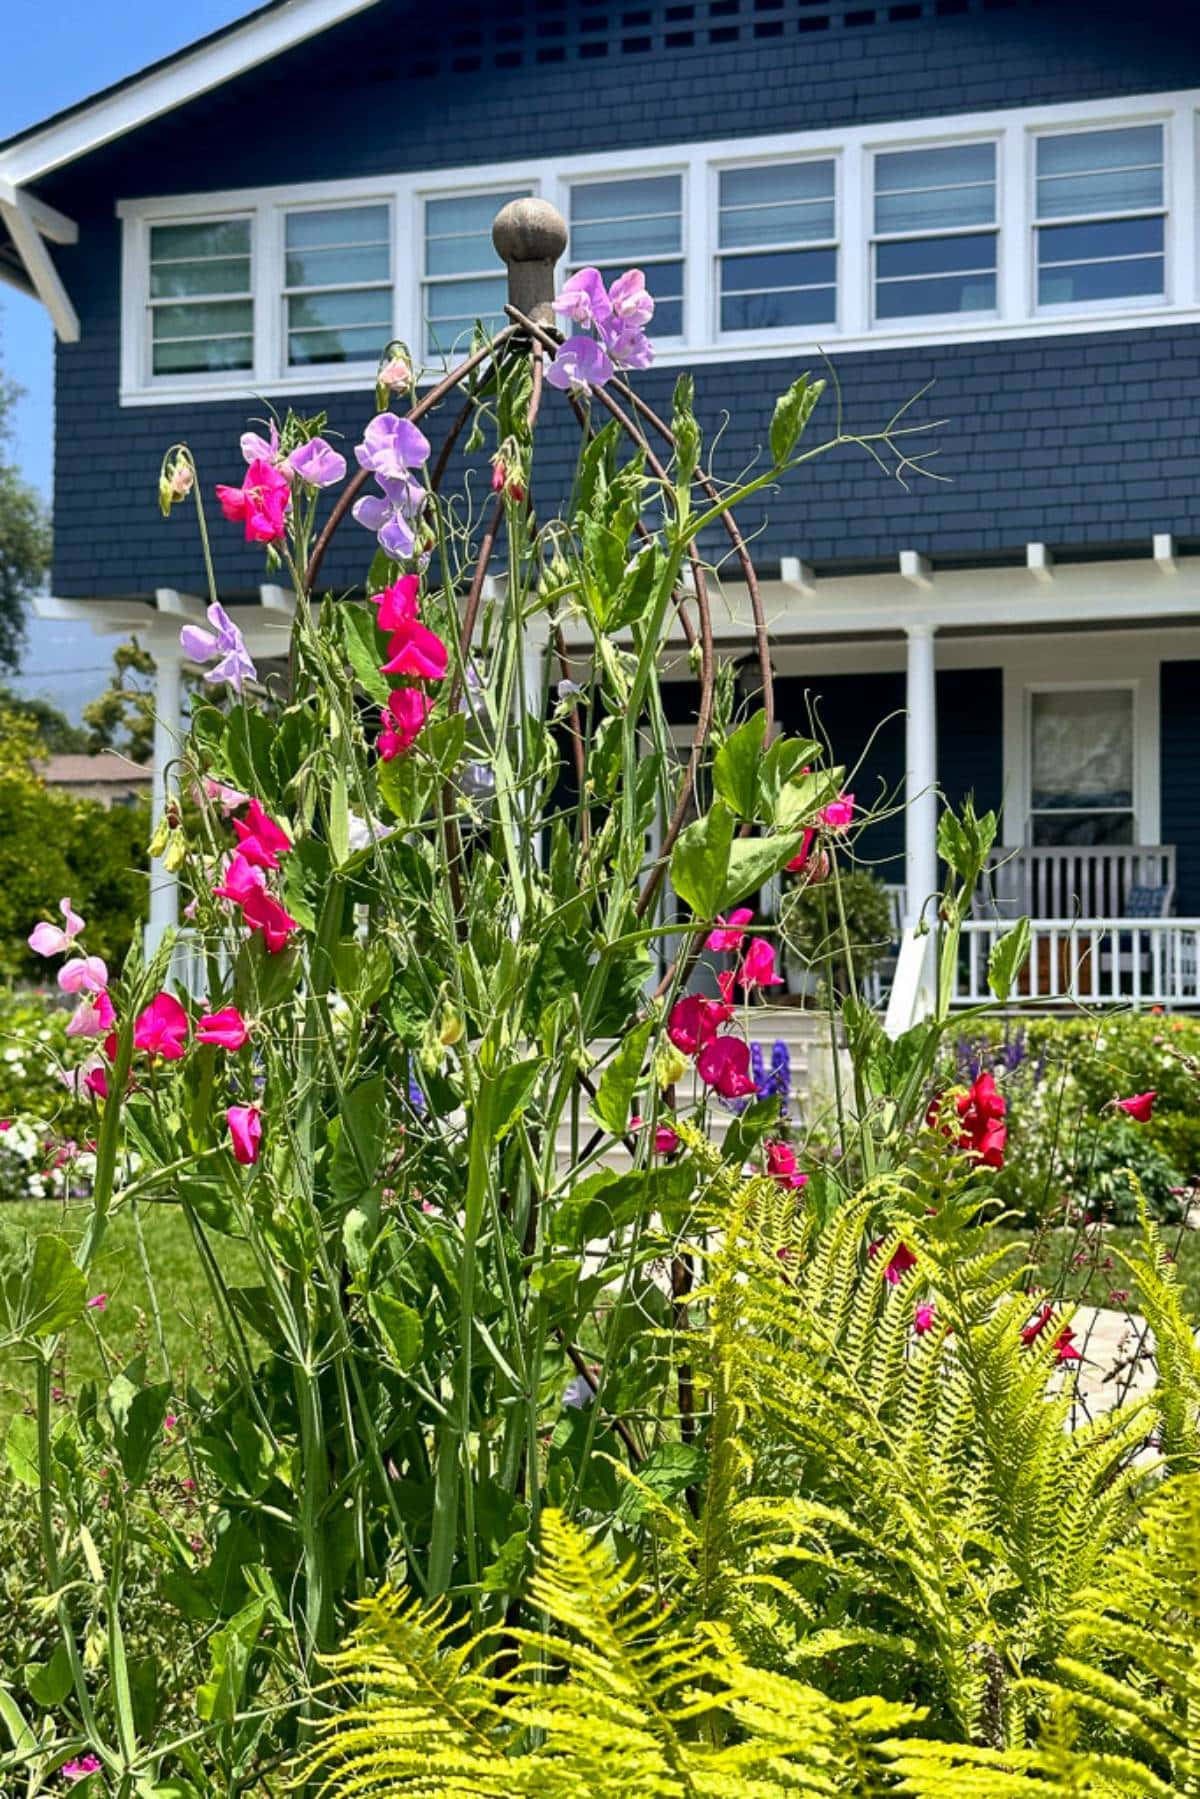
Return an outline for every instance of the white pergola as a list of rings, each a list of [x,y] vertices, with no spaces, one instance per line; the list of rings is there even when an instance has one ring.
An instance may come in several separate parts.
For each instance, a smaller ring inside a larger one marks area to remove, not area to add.
[[[153,656],[155,667],[152,802],[152,827],[162,818],[168,792],[170,767],[179,755],[185,728],[182,679],[188,664],[180,646],[180,628],[189,622],[208,629],[205,600],[172,588],[158,588],[150,602],[133,599],[70,600],[48,595],[35,596],[34,609],[40,618],[86,624],[97,635],[136,636],[139,645]],[[255,604],[228,604],[229,613],[243,634],[250,656],[257,661],[278,658],[287,654],[294,607],[294,595],[279,584],[261,584]],[[174,876],[159,868],[152,870],[147,935],[148,950],[155,948],[166,930],[179,922],[178,884]]]

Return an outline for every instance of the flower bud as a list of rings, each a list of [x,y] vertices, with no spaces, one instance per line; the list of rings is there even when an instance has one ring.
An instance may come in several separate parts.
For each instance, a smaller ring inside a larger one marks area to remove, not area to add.
[[[674,1085],[683,1078],[689,1067],[688,1058],[673,1044],[668,1043],[659,1050],[655,1060],[655,1075],[659,1088],[664,1090]]]
[[[438,1036],[439,1043],[445,1048],[449,1048],[461,1041],[465,1035],[465,1024],[462,1017],[454,1007],[446,1006],[443,1010]]]

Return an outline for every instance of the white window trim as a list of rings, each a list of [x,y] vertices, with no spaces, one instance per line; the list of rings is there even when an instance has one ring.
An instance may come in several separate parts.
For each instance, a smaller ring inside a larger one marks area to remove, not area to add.
[[[364,386],[374,370],[361,365],[326,365],[326,370],[284,371],[281,336],[282,210],[299,205],[391,202],[396,245],[393,334],[418,353],[422,342],[423,202],[427,197],[525,187],[550,199],[568,217],[572,181],[668,173],[683,175],[684,332],[682,338],[659,340],[657,362],[664,367],[877,349],[1066,336],[1086,332],[1200,322],[1195,159],[1200,117],[1200,88],[1173,93],[949,116],[926,120],[587,154],[550,162],[536,160],[400,174],[388,177],[123,201],[115,208],[123,224],[121,404],[133,406],[278,395],[329,393]],[[1034,164],[1036,136],[1047,131],[1084,130],[1144,123],[1164,124],[1167,300],[1095,302],[1059,310],[1036,307]],[[872,325],[873,157],[877,153],[981,140],[997,142],[997,307],[995,311]],[[808,334],[787,329],[718,333],[717,175],[720,168],[753,162],[826,158],[835,160],[838,243],[837,324]],[[149,225],[241,212],[254,214],[255,368],[238,376],[149,378],[145,327]]]
[[[299,364],[294,370],[288,363],[288,289],[286,279],[286,216],[293,212],[331,210],[324,203],[312,201],[306,196],[272,209],[266,214],[270,236],[275,240],[269,244],[272,281],[278,285],[264,297],[277,311],[272,359],[278,363],[281,375],[290,378],[300,373],[310,389],[316,383],[322,386],[332,376],[352,372],[371,378],[377,366],[376,362]],[[331,284],[326,290],[339,292],[366,289],[391,288],[393,316],[395,309],[397,231],[394,206],[387,195],[370,200],[367,204],[385,206],[388,224],[388,272],[385,280],[360,283]]]
[[[843,161],[837,153],[804,152],[787,155],[752,155],[710,160],[707,165],[704,212],[709,221],[711,237],[711,274],[708,281],[707,306],[709,340],[731,349],[751,348],[770,341],[785,349],[796,342],[798,334],[792,327],[763,328],[755,331],[721,329],[721,264],[725,257],[747,253],[739,249],[722,250],[719,240],[720,216],[720,177],[723,172],[751,167],[770,167],[785,163],[832,162],[834,181],[833,197],[834,229],[832,238],[785,245],[764,245],[750,254],[786,253],[790,250],[834,249],[834,319],[821,330],[840,337],[842,322],[843,296]]]
[[[1022,798],[1024,824],[1021,842],[1031,845],[1033,830],[1032,782],[1033,760],[1033,703],[1036,695],[1055,693],[1105,693],[1117,691],[1129,693],[1132,765],[1131,802],[1130,807],[1084,808],[1064,808],[1079,811],[1097,811],[1120,814],[1128,811],[1132,817],[1132,843],[1147,841],[1140,834],[1145,810],[1143,790],[1143,761],[1141,705],[1143,683],[1136,678],[1097,678],[1068,681],[1031,681],[1024,685],[1023,721],[1024,739],[1023,758],[1024,784]]]
[[[1126,125],[1161,124],[1163,133],[1162,202],[1160,206],[1128,209],[1123,213],[1099,213],[1084,216],[1100,220],[1121,216],[1138,218],[1161,215],[1164,223],[1162,296],[1131,296],[1120,300],[1039,304],[1037,296],[1039,268],[1038,255],[1038,229],[1078,220],[1039,219],[1037,200],[1037,141],[1048,136],[1072,136],[1081,127],[1069,125],[1033,130],[1027,173],[1026,203],[1029,226],[1030,308],[1039,319],[1052,320],[1079,316],[1104,317],[1115,311],[1136,313],[1146,309],[1159,310],[1172,304],[1176,251],[1174,224],[1180,203],[1174,192],[1176,170],[1179,160],[1173,116],[1166,114],[1147,118],[1104,120],[1101,127],[1119,129]]]
[[[1000,319],[1004,292],[1003,267],[1005,252],[1003,188],[1005,174],[1002,139],[996,132],[963,135],[955,139],[954,147],[990,143],[995,152],[993,185],[996,193],[993,220],[989,223],[950,227],[932,227],[925,230],[878,232],[874,225],[876,198],[876,166],[879,156],[913,148],[939,148],[938,144],[875,146],[864,162],[868,188],[866,203],[870,230],[866,249],[869,317],[874,335],[881,330],[893,334],[909,327],[950,329],[968,319],[984,324]],[[877,317],[876,251],[880,244],[980,235],[993,234],[996,240],[995,280],[997,307],[964,312],[914,315],[902,321],[884,322]]]

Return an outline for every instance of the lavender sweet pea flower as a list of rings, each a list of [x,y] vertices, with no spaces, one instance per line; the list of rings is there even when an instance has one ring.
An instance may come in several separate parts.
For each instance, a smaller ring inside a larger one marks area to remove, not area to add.
[[[593,385],[601,386],[613,375],[613,364],[605,348],[593,338],[572,335],[561,345],[546,372],[545,379],[552,385],[565,391],[575,387],[588,392]]]
[[[570,278],[552,303],[554,310],[570,318],[579,325],[601,327],[612,315],[613,307],[600,272],[594,268],[586,268]]]
[[[613,316],[627,326],[641,327],[647,324],[653,316],[655,305],[653,298],[646,289],[644,274],[640,269],[631,269],[613,281],[608,293],[608,298]]]
[[[618,323],[614,320],[612,324],[601,326],[601,338],[615,368],[642,369],[650,366],[654,355],[653,348],[639,324],[624,322]]]
[[[360,467],[371,470],[380,480],[381,485],[386,481],[408,480],[412,469],[419,467],[429,459],[430,444],[414,424],[389,412],[376,415],[365,428],[363,442],[356,447],[355,454]]]
[[[352,515],[358,523],[375,532],[380,545],[393,560],[402,561],[413,555],[415,544],[415,527],[425,499],[425,491],[418,482],[407,475],[394,479],[376,475],[384,497],[368,495],[358,500],[352,508]]]
[[[269,440],[254,432],[245,432],[240,439],[240,448],[247,466],[257,460],[262,460],[274,465],[279,462],[279,433],[275,423],[271,422]]]
[[[200,663],[219,658],[214,667],[205,671],[205,680],[211,683],[228,683],[240,697],[244,680],[256,678],[257,671],[245,647],[243,635],[219,603],[215,602],[207,608],[207,617],[213,628],[212,633],[196,626],[186,625],[180,630],[180,643],[185,655],[191,660]]]
[[[345,477],[347,464],[343,456],[332,448],[326,440],[320,437],[315,437],[292,452],[287,459],[291,471],[304,482],[315,488],[324,488],[337,484]]]

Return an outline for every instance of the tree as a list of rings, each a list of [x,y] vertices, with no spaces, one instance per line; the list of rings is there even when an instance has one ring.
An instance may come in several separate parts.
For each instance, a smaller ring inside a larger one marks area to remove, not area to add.
[[[0,683],[0,714],[30,722],[35,728],[40,745],[45,754],[87,753],[90,747],[89,732],[74,723],[49,701],[40,696],[26,697]]]
[[[49,567],[51,544],[49,517],[41,500],[5,455],[12,436],[9,415],[22,390],[15,384],[5,380],[0,369],[0,667],[16,671],[25,634],[24,611],[28,599],[41,582]]]
[[[152,754],[154,719],[154,694],[139,684],[139,678],[152,675],[154,671],[153,657],[132,638],[126,643],[119,644],[114,651],[112,680],[106,691],[84,706],[82,716],[90,731],[85,747],[93,753],[103,750],[116,750],[139,763],[149,762]]]

